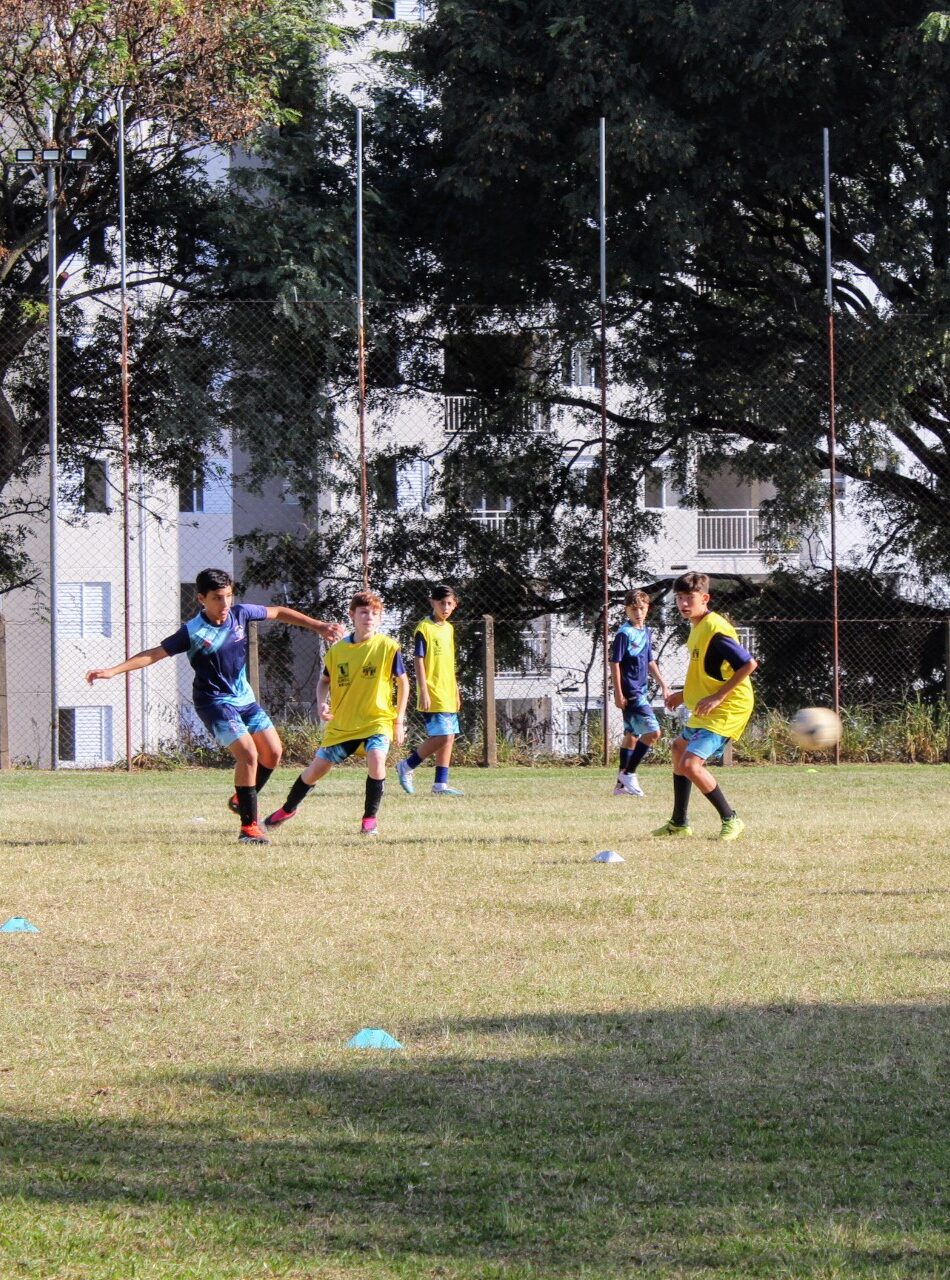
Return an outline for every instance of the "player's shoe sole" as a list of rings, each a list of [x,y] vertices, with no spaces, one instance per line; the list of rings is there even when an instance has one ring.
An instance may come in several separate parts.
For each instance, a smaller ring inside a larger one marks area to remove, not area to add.
[[[397,776],[401,787],[407,794],[414,795],[413,771],[409,769],[405,761],[400,761],[396,767]]]
[[[652,835],[656,837],[688,837],[692,836],[692,829],[688,825],[682,826],[675,824],[670,820],[662,826],[652,831]]]
[[[434,784],[432,787],[432,794],[437,795],[462,796],[465,794],[463,790],[451,787],[447,785],[442,785]]]
[[[729,841],[737,839],[745,828],[745,825],[741,818],[735,816],[723,821],[720,832],[717,839],[721,841]]]
[[[244,843],[262,845],[267,845],[270,843],[264,830],[256,823],[251,825],[242,827],[239,836],[239,842]]]
[[[265,818],[262,825],[266,833],[271,833],[276,830],[286,822],[296,817],[297,811],[288,812],[280,808]]]

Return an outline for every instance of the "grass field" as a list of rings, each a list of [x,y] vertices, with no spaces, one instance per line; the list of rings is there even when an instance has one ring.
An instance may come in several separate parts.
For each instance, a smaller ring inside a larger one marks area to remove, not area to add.
[[[642,770],[646,800],[612,799],[610,774],[592,769],[452,773],[469,794],[461,801],[404,796],[391,779],[376,842],[357,837],[364,774],[336,770],[269,849],[237,845],[226,772],[3,776],[0,919],[23,914],[42,932],[0,936],[0,1277],[133,1278],[382,1277],[716,1277],[945,1277],[949,1274],[950,1092],[947,980],[950,967],[950,768],[938,767],[732,769],[722,780],[750,829],[736,844],[713,843],[714,810],[695,798],[693,841],[653,841],[644,834],[669,815],[669,770]],[[394,1053],[347,1051],[345,1041],[362,1026],[385,1027],[406,1046]],[[294,773],[287,770],[269,786],[264,810],[277,805]],[[602,847],[622,853],[622,867],[590,863]]]

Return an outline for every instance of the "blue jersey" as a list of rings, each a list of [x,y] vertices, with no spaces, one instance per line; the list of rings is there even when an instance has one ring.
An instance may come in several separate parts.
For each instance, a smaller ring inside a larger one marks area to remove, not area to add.
[[[251,604],[238,604],[232,606],[223,624],[216,627],[202,612],[183,625],[172,635],[161,642],[161,646],[169,655],[186,654],[194,670],[193,699],[196,708],[204,708],[222,703],[243,707],[256,701],[247,677],[247,622],[267,619],[267,606]]]
[[[625,698],[638,700],[645,697],[650,664],[653,660],[651,631],[648,627],[636,628],[629,622],[625,622],[617,632],[612,645],[610,661],[619,665],[620,671],[621,690]]]

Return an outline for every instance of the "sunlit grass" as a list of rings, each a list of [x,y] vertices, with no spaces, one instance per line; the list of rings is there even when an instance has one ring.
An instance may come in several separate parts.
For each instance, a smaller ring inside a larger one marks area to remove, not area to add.
[[[359,838],[363,772],[335,770],[267,850],[237,845],[226,772],[7,776],[0,916],[26,915],[42,933],[0,936],[0,1104],[0,1274],[63,1277],[715,1276],[897,1277],[946,1275],[949,768],[807,768],[723,770],[721,782],[749,826],[742,841],[717,844],[714,810],[695,797],[693,841],[654,841],[647,833],[669,815],[669,771],[644,769],[645,800],[614,799],[606,771],[453,771],[468,795],[457,802],[420,793],[411,800],[389,781],[377,842]],[[365,1025],[385,1027],[406,1046],[395,1054],[348,1052],[345,1040]],[[277,807],[294,773],[272,781],[263,808]],[[603,847],[622,853],[623,866],[590,863]]]

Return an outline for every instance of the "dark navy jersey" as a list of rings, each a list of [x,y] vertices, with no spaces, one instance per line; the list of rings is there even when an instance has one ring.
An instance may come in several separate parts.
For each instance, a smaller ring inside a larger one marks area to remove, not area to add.
[[[221,702],[243,707],[255,702],[255,695],[247,679],[247,622],[266,620],[268,607],[254,604],[237,604],[232,606],[223,624],[216,626],[202,612],[183,625],[172,635],[160,643],[168,655],[186,654],[194,670],[193,699],[196,708],[208,707]]]
[[[613,641],[610,658],[611,662],[619,665],[621,688],[624,698],[642,698],[646,692],[649,664],[653,661],[651,633],[649,627],[637,628],[628,621],[621,626]]]

